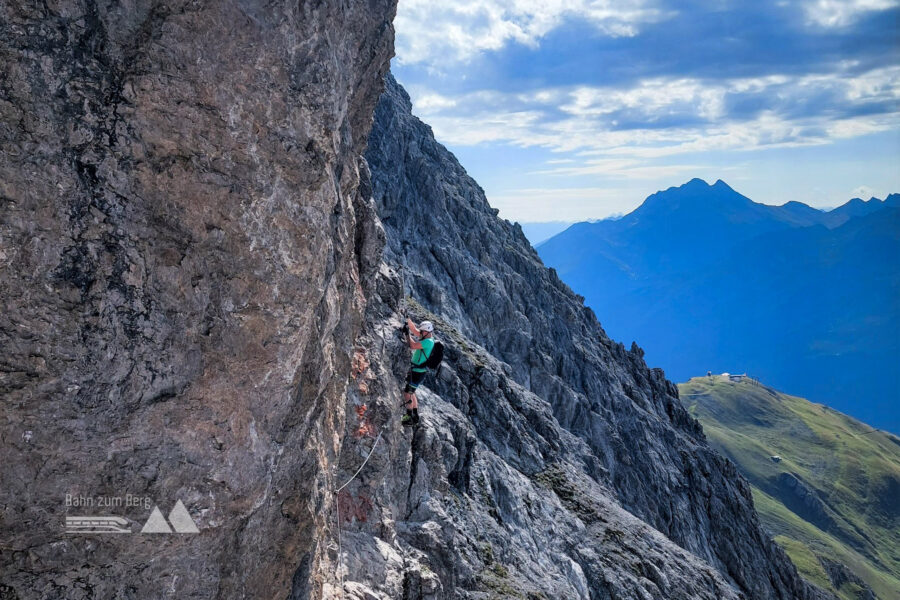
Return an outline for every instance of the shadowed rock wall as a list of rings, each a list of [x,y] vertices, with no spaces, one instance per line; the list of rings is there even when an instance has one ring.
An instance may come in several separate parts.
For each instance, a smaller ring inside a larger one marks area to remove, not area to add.
[[[369,200],[358,193],[362,152],[392,47],[394,2],[266,2],[247,0],[92,2],[0,2],[0,221],[0,465],[0,578],[3,598],[190,598],[287,597],[300,564],[308,595],[318,598],[322,584],[320,534],[331,499],[323,483],[340,437],[351,346],[362,324],[366,262],[360,254],[373,232]],[[147,497],[166,514],[180,498],[200,528],[199,535],[65,535],[65,515],[119,514],[137,531],[150,514],[150,508],[65,507],[65,496]]]

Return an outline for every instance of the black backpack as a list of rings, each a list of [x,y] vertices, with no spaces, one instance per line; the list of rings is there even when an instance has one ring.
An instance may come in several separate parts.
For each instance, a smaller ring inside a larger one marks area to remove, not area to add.
[[[440,366],[443,358],[444,348],[443,344],[440,342],[435,342],[432,350],[424,365],[426,367],[433,370],[437,370]]]

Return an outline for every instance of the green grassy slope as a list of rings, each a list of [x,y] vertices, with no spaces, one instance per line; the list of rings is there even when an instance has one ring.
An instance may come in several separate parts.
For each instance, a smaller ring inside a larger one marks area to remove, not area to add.
[[[827,407],[781,393],[752,381],[734,382],[715,376],[695,378],[679,386],[682,401],[701,423],[711,444],[733,461],[753,486],[754,502],[764,524],[796,564],[805,578],[848,599],[866,598],[863,584],[834,574],[836,561],[865,583],[882,600],[900,599],[900,437],[877,430]]]

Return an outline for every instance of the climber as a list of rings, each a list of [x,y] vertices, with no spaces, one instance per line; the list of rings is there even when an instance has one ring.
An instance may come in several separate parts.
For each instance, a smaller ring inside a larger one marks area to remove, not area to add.
[[[433,335],[434,329],[433,324],[429,321],[423,321],[417,328],[413,320],[407,319],[405,330],[407,343],[412,351],[411,367],[406,379],[406,384],[404,390],[404,404],[407,413],[401,418],[401,423],[405,426],[418,424],[419,420],[416,390],[423,380],[427,372],[427,365],[435,346]]]

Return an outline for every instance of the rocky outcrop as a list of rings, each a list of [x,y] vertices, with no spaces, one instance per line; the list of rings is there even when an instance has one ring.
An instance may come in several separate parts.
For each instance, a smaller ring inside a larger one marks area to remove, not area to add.
[[[858,600],[878,600],[874,593],[869,586],[842,563],[820,556],[819,560],[826,574],[837,590],[845,587],[848,583],[852,584],[842,591],[847,594],[850,594]]]
[[[378,276],[377,295],[370,298],[372,326],[359,341],[356,377],[348,392],[348,420],[337,483],[350,482],[338,497],[342,561],[334,566],[344,571],[348,597],[380,600],[522,598],[641,599],[650,598],[708,599],[741,597],[738,591],[709,565],[620,507],[597,475],[602,469],[587,443],[558,425],[547,403],[511,379],[506,366],[456,330],[453,325],[401,295],[401,282],[396,272],[385,266]],[[404,312],[418,319],[433,318],[446,346],[446,366],[419,393],[423,423],[414,431],[402,429],[396,417],[400,396],[398,383],[407,367],[408,356],[398,334]]]
[[[794,473],[782,472],[775,478],[775,483],[772,487],[777,498],[783,502],[791,511],[813,524],[823,531],[830,532],[836,530],[836,525],[828,510],[827,506],[819,497],[815,490],[808,485]]]
[[[340,436],[353,341],[362,328],[365,291],[378,234],[368,196],[357,191],[366,171],[360,158],[391,51],[393,2],[136,1],[122,3],[70,2],[6,2],[0,5],[0,358],[0,442],[2,446],[0,565],[3,598],[286,598],[305,579],[312,597],[321,597],[327,549],[321,545],[333,496],[326,489]],[[158,504],[165,516],[180,499],[201,532],[176,535],[66,535],[66,515],[119,515],[135,533]]]
[[[510,579],[508,594],[593,598],[694,597],[730,593],[752,598],[812,598],[819,594],[803,582],[782,552],[761,532],[747,485],[731,464],[709,449],[698,424],[681,408],[675,387],[657,370],[647,368],[637,345],[628,350],[607,338],[592,312],[549,270],[545,269],[517,226],[498,219],[479,188],[450,153],[435,141],[429,128],[412,116],[409,98],[389,77],[367,149],[378,212],[387,233],[386,260],[398,275],[381,273],[380,295],[369,307],[384,305],[376,316],[370,313],[373,340],[368,348],[399,348],[391,336],[400,323],[394,310],[401,287],[411,298],[403,310],[438,320],[440,333],[451,338],[446,375],[429,385],[432,391],[423,402],[427,423],[412,440],[412,463],[405,507],[392,529],[400,542],[417,550],[420,562],[435,573],[447,597],[478,597],[475,591],[492,588],[484,574],[489,565],[475,550],[486,538]],[[649,556],[636,539],[653,539],[660,553],[650,560],[664,575],[654,578],[630,560],[610,560],[615,555]],[[712,567],[704,570],[685,565],[698,560]],[[394,379],[402,375],[402,359],[395,367]],[[379,488],[367,490],[378,499]]]

